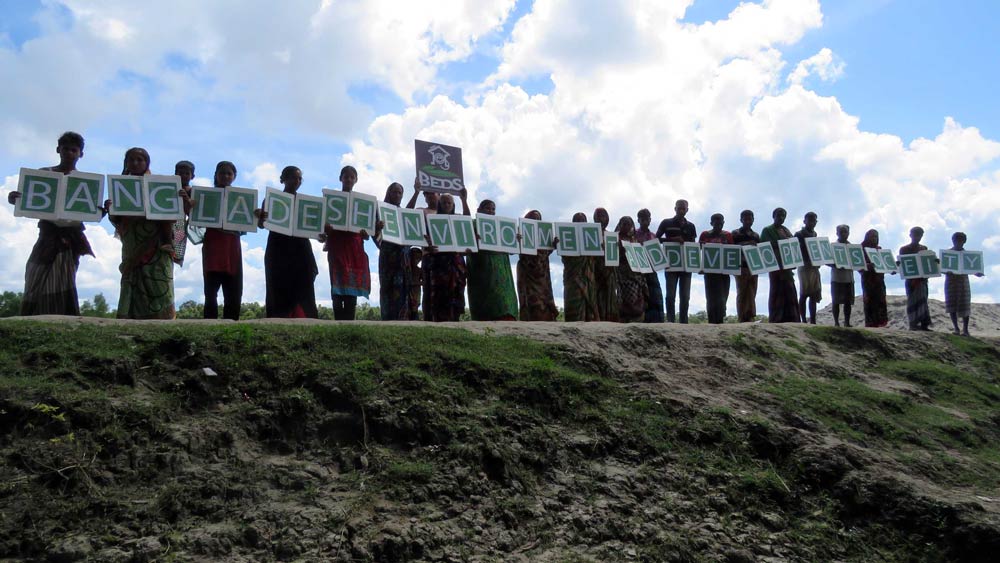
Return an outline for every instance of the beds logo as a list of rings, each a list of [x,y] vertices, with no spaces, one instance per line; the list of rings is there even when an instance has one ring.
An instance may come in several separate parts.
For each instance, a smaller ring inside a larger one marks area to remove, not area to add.
[[[464,180],[462,167],[461,148],[419,140],[415,140],[415,151],[417,174],[418,181],[422,190],[426,191],[444,193],[459,193],[464,187]]]

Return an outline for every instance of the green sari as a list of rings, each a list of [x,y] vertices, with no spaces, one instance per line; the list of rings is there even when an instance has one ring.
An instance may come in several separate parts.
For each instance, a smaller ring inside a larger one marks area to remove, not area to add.
[[[172,222],[152,221],[139,217],[125,217],[116,222],[117,232],[122,242],[121,289],[117,314],[118,318],[135,319],[173,319],[175,315],[173,292],[173,259],[171,233]]]
[[[490,251],[480,251],[467,256],[469,308],[472,320],[483,321],[508,320],[516,320],[518,313],[518,302],[514,285],[509,255]]]

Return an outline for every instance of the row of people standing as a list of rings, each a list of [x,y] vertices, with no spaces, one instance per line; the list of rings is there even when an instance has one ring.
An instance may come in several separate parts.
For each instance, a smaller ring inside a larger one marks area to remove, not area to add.
[[[516,292],[508,255],[489,251],[467,254],[400,246],[381,239],[379,223],[373,240],[379,248],[380,304],[384,320],[414,320],[422,307],[424,320],[457,321],[465,311],[466,288],[473,320],[555,321],[558,314],[553,295],[549,265],[551,250],[518,257]],[[241,234],[210,228],[201,233],[182,222],[154,221],[141,217],[111,217],[115,233],[122,243],[121,284],[118,313],[120,318],[174,318],[173,267],[183,265],[187,242],[203,242],[203,271],[206,319],[218,317],[218,291],[223,290],[223,318],[239,319],[243,285]],[[568,321],[687,322],[691,282],[690,272],[665,272],[666,298],[664,302],[657,274],[634,273],[623,259],[618,267],[605,267],[601,257],[563,257],[565,317]],[[39,221],[40,234],[27,263],[22,314],[79,314],[75,277],[80,255],[93,254],[80,222]],[[265,249],[266,313],[269,317],[317,317],[314,280],[319,273],[309,240],[271,232]],[[371,285],[368,258],[363,246],[370,234],[336,231],[328,226],[321,236],[328,262],[335,319],[353,319],[358,297],[368,297]],[[823,298],[818,267],[808,263],[808,253],[802,252],[807,262],[799,271],[798,297],[791,269],[770,273],[769,322],[815,322],[816,303]],[[697,242],[747,245],[798,237],[804,249],[806,238],[816,236],[817,214],[806,213],[803,229],[793,235],[784,225],[787,214],[781,207],[772,213],[773,222],[758,235],[753,229],[754,215],[749,209],[740,213],[741,228],[728,232],[721,214],[711,216],[711,229],[702,233]],[[638,212],[638,229],[630,216],[621,217],[615,228],[623,242],[695,242],[696,229],[686,218],[688,202],[678,199],[673,217],[663,220],[654,234],[649,209]],[[866,326],[884,326],[888,323],[884,276],[870,267],[861,273]],[[957,319],[962,317],[967,334],[970,294],[967,276],[946,274],[946,304],[958,333]],[[730,289],[729,275],[705,274],[705,286],[708,321],[723,323]],[[831,277],[835,321],[839,326],[841,306],[849,327],[854,298],[854,272],[834,268]],[[757,278],[745,266],[736,278],[738,319],[743,323],[756,317]],[[911,328],[926,329],[929,324],[926,278],[906,281]],[[60,164],[48,169],[69,174],[83,155],[84,141],[81,135],[67,131],[57,142]],[[138,146],[125,152],[123,175],[150,175],[150,155]],[[425,214],[455,214],[454,196],[425,192]],[[187,214],[192,208],[190,183],[196,173],[193,162],[180,161],[173,171],[182,179],[181,197]],[[224,160],[215,167],[214,185],[223,189],[232,185],[238,173],[234,164]],[[295,194],[303,183],[302,170],[288,165],[279,176],[286,193]],[[346,165],[339,176],[343,191],[352,191],[358,179],[357,170]],[[403,187],[395,182],[386,190],[385,201],[398,206],[403,201]],[[921,228],[911,230],[911,244],[900,249],[901,254],[920,252]],[[607,230],[611,218],[605,209],[597,208],[592,219]],[[878,249],[878,232],[870,229],[861,245]],[[495,202],[484,199],[477,212],[495,215]],[[838,226],[838,242],[848,243],[849,227]],[[417,183],[407,207],[414,208],[421,191]],[[463,214],[470,214],[465,190],[459,196]],[[955,233],[955,249],[962,250],[965,234]],[[541,213],[533,209],[525,217],[541,221]],[[262,227],[268,213],[258,208],[259,223]],[[576,213],[574,222],[587,222],[586,214]]]

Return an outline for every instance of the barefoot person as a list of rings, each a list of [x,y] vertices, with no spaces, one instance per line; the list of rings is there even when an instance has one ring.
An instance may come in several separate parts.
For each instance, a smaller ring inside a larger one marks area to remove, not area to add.
[[[672,323],[678,321],[683,324],[687,324],[690,294],[691,272],[665,272],[666,292],[666,321]],[[695,242],[697,234],[694,224],[687,220],[688,204],[687,200],[682,199],[675,201],[675,217],[662,220],[655,235],[661,242]],[[675,306],[679,307],[679,318],[675,314]],[[679,299],[679,306],[675,304]]]
[[[423,260],[423,273],[425,277],[425,297],[424,320],[435,322],[458,322],[465,311],[465,293],[468,275],[464,254],[457,252],[440,252],[433,246],[429,246]],[[452,194],[442,194],[437,200],[437,208],[434,214],[444,214],[451,215],[455,213],[455,203]],[[463,215],[470,215],[467,200],[467,191],[463,188],[460,194],[460,199],[463,206]]]
[[[485,249],[467,256],[469,310],[472,320],[481,321],[517,321],[518,311],[518,298],[516,294],[510,264],[510,255]],[[479,206],[476,213],[486,215],[495,215],[496,207],[492,200],[484,199]]]
[[[945,310],[950,316],[953,326],[953,333],[957,335],[969,336],[968,326],[971,314],[971,290],[968,275],[946,272],[944,285],[945,299]],[[953,246],[950,250],[959,251],[964,251],[964,246],[967,241],[967,235],[962,232],[955,232],[952,237]],[[960,331],[958,322],[958,318],[962,318],[962,327]],[[984,274],[977,273],[978,278]]]
[[[584,256],[562,256],[563,270],[564,302],[564,314],[566,322],[578,322],[595,321],[599,319],[596,291],[596,281],[594,275],[594,261]],[[572,222],[587,222],[585,213],[578,212],[572,218]]]
[[[203,314],[205,319],[218,319],[218,293],[221,288],[223,295],[223,318],[236,321],[240,318],[243,289],[243,273],[242,250],[240,239],[243,233],[214,228],[207,228],[203,244],[203,269],[205,302]],[[237,175],[237,170],[234,164],[228,161],[220,161],[217,165],[214,177],[214,186],[223,190],[231,186]]]
[[[712,324],[722,324],[725,320],[727,304],[730,291],[730,274],[706,273],[704,277],[704,281],[706,300],[706,310],[708,322]],[[699,244],[733,244],[733,238],[731,232],[723,230],[724,222],[724,217],[720,212],[711,216],[710,221],[711,229],[700,233]]]
[[[549,261],[552,248],[538,248],[536,255],[523,254],[519,256],[516,272],[517,280],[517,292],[519,303],[519,317],[521,321],[556,321],[558,314],[558,309],[555,304],[553,294]],[[542,220],[542,214],[537,210],[532,210],[525,215],[525,219]]]
[[[928,278],[913,278],[905,281],[905,288],[907,299],[907,313],[910,330],[928,331],[931,324],[931,318],[928,305]],[[917,225],[910,230],[910,243],[899,249],[899,255],[916,254],[928,248],[920,243],[925,231]]]
[[[354,320],[356,311],[358,297],[369,298],[371,284],[368,257],[364,249],[364,242],[369,239],[369,234],[363,230],[357,233],[335,230],[327,223],[322,239],[325,244],[324,249],[327,253],[334,316],[334,320]],[[351,192],[358,179],[357,170],[352,166],[343,166],[339,178],[344,192]]]
[[[415,266],[413,258],[414,249],[383,240],[382,235],[383,224],[381,220],[377,223],[374,241],[379,250],[380,310],[382,320],[416,320],[419,306],[420,292],[420,271]],[[387,187],[383,202],[397,206],[401,203],[404,191],[402,184],[394,182]]]
[[[267,239],[264,258],[266,288],[265,301],[265,313],[267,318],[318,318],[314,287],[318,269],[310,239],[285,235],[271,230]],[[280,181],[283,185],[283,193],[295,195],[303,184],[302,170],[295,166],[286,166],[281,172]],[[258,225],[262,229],[268,213],[262,210],[259,214]]]
[[[647,309],[648,287],[643,273],[633,271],[626,260],[620,260],[616,275],[620,300],[620,322],[644,322]],[[622,216],[619,221],[615,230],[619,235],[619,256],[625,255],[621,242],[636,242],[634,222],[630,216]]]
[[[648,290],[647,307],[644,317],[644,323],[664,323],[664,300],[657,273],[642,274],[646,281]],[[639,211],[637,215],[639,227],[636,231],[636,242],[641,244],[656,238],[655,233],[650,230],[651,214],[649,210],[644,208]]]
[[[804,215],[804,227],[794,234],[799,240],[804,261],[804,265],[798,268],[799,282],[799,306],[802,323],[816,324],[816,317],[817,305],[822,299],[822,287],[819,267],[812,264],[807,250],[806,239],[817,237],[815,229],[818,221],[816,213],[811,211]]]
[[[866,268],[861,274],[861,281],[865,322],[865,327],[884,327],[888,325],[888,319],[886,290],[883,273],[876,272],[866,253]],[[878,230],[870,229],[866,233],[861,247],[867,248],[880,249]]]
[[[736,277],[737,295],[736,303],[739,322],[752,322],[756,316],[756,300],[758,280],[758,276],[751,274],[748,266],[744,258],[741,265],[741,273]],[[760,242],[759,234],[752,229],[754,221],[754,213],[748,209],[742,211],[740,215],[741,227],[732,233],[734,244],[745,246],[754,246]]]
[[[29,256],[25,269],[25,286],[20,312],[22,316],[51,314],[76,316],[80,314],[76,281],[76,275],[81,255],[95,256],[84,233],[85,228],[82,222],[63,220],[38,220],[39,236]],[[67,132],[58,138],[56,151],[60,159],[59,164],[41,169],[68,174],[76,170],[76,163],[83,157],[84,139],[79,133]],[[9,204],[16,204],[21,194],[15,191],[8,195]]]
[[[781,269],[769,273],[769,323],[800,322],[794,275],[791,269]],[[778,249],[778,241],[791,238],[793,234],[783,225],[788,213],[782,208],[776,208],[772,213],[773,223],[762,230],[760,238],[762,242],[770,242],[780,263],[781,258]]]
[[[594,275],[596,282],[596,295],[598,307],[598,320],[606,322],[618,322],[621,304],[618,291],[617,268],[605,266],[603,257],[586,257],[593,263]],[[593,222],[601,224],[602,237],[610,222],[610,216],[605,208],[596,208],[593,215]]]
[[[840,326],[840,310],[843,306],[844,316],[844,327],[851,327],[851,315],[855,297],[854,270],[849,268],[844,269],[831,266],[831,291],[835,326]],[[838,243],[849,244],[850,227],[843,224],[836,227]]]

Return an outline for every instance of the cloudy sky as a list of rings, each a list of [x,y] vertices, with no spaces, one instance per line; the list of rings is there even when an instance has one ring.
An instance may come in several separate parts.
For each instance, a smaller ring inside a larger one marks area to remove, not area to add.
[[[201,182],[208,182],[217,161],[232,160],[239,168],[238,187],[278,186],[279,169],[291,163],[304,170],[303,193],[319,195],[324,187],[336,187],[340,166],[350,163],[359,169],[358,190],[381,196],[391,180],[412,186],[414,137],[461,146],[471,201],[494,198],[500,215],[519,215],[534,207],[554,221],[604,205],[616,219],[648,206],[656,221],[672,214],[674,199],[689,198],[696,227],[706,229],[710,214],[722,211],[732,229],[742,208],[756,210],[759,230],[778,204],[790,210],[789,225],[797,228],[808,209],[820,213],[819,234],[833,236],[837,223],[851,224],[855,243],[869,227],[880,230],[883,246],[900,247],[910,226],[923,225],[931,249],[947,248],[956,229],[969,233],[968,248],[986,251],[987,277],[973,280],[974,301],[1000,302],[1000,108],[996,96],[1000,56],[1000,11],[993,0],[766,0],[742,3],[732,0],[324,0],[273,2],[182,0],[137,5],[127,0],[3,1],[0,5],[0,175],[3,200],[16,187],[18,168],[54,165],[56,138],[66,129],[83,133],[87,143],[80,170],[118,174],[125,149],[138,145],[150,150],[153,173],[172,173],[176,160],[193,160]],[[83,258],[78,277],[81,300],[100,292],[117,304],[120,247],[106,222],[87,229],[98,258]],[[38,233],[33,219],[15,219],[6,203],[0,209],[0,290],[22,291],[25,262]],[[263,233],[244,239],[245,301],[264,301]],[[176,301],[203,300],[199,249],[194,247],[184,268],[175,270]],[[703,287],[696,275],[691,308],[704,308]],[[329,283],[321,273],[316,295],[329,305]],[[553,281],[560,301],[562,266],[553,258]],[[943,282],[934,280],[930,292],[941,299]],[[903,293],[900,281],[890,280],[889,293]],[[374,268],[378,251],[370,243],[367,250]],[[764,281],[758,303],[767,304]]]

